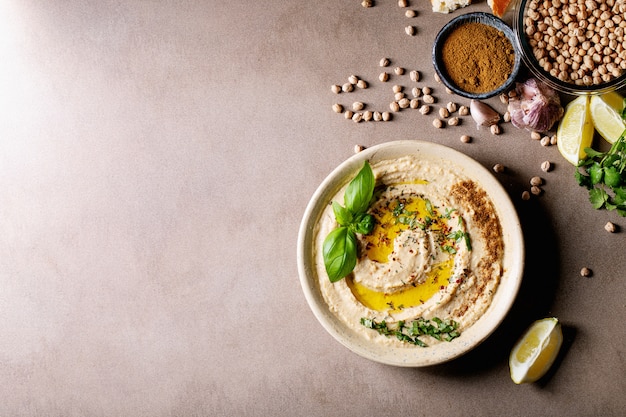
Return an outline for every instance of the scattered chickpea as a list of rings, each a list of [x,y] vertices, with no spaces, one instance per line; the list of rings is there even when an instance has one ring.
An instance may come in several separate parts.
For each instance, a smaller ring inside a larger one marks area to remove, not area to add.
[[[373,112],[371,111],[367,111],[363,112],[363,120],[366,121],[371,121],[373,118]]]
[[[445,118],[449,117],[449,111],[444,107],[443,107],[439,109],[439,113],[440,117]]]
[[[400,106],[398,102],[396,101],[392,101],[389,106],[392,111],[394,112],[398,112],[400,110]]]
[[[393,92],[396,93],[402,92],[403,88],[403,86],[399,85],[394,85],[392,88]]]
[[[529,200],[530,198],[530,193],[527,191],[523,191],[521,196],[522,200]]]
[[[556,135],[552,135],[550,138],[550,145],[557,145],[557,137]]]
[[[410,9],[405,12],[405,16],[408,18],[412,18],[416,16],[416,14],[415,10]]]
[[[580,275],[583,277],[590,277],[592,275],[592,271],[588,268],[587,267],[583,267],[580,272]]]
[[[412,95],[417,98],[418,96],[419,98],[422,94],[422,90],[421,89],[417,87],[413,87],[411,91],[412,91]]]
[[[336,84],[331,86],[331,91],[336,94],[338,94],[342,92],[342,87],[339,85]]]
[[[354,114],[355,113],[349,110],[346,110],[344,113],[344,117],[347,119],[352,119],[352,118]]]
[[[404,98],[405,98],[405,94],[402,92],[398,92],[394,94],[394,97],[397,102],[398,101]]]
[[[379,76],[379,80],[382,82],[387,82],[389,79],[389,74],[386,72],[382,72]]]
[[[362,79],[359,79],[356,85],[357,85],[358,88],[365,89],[369,86],[368,85],[366,81]]]
[[[448,125],[452,126],[456,126],[459,125],[460,121],[460,119],[459,118],[455,116],[456,117],[451,117],[448,121]]]
[[[498,163],[493,166],[493,171],[496,173],[502,173],[506,170],[505,169],[504,165]]]
[[[420,73],[416,70],[411,70],[409,74],[411,81],[416,82],[418,82],[420,79]]]
[[[351,84],[356,85],[358,83],[359,79],[356,75],[350,75],[348,79],[348,82]]]
[[[428,94],[425,93],[422,99],[425,102],[423,103],[432,104],[435,102],[435,98],[432,95]]]
[[[542,161],[541,167],[542,171],[547,172],[551,171],[552,167],[552,164],[548,161],[544,161],[543,163]]]
[[[503,93],[499,96],[500,100],[503,104],[508,104],[509,100],[509,99],[508,95]]]
[[[532,130],[530,137],[531,135],[531,139],[536,140],[541,140],[541,134],[539,132],[533,131]]]
[[[382,113],[378,111],[374,111],[373,116],[373,120],[376,121],[381,121],[382,119]]]
[[[432,123],[435,128],[442,128],[444,125],[443,121],[437,118],[435,118]]]
[[[470,143],[472,139],[471,138],[469,135],[463,135],[460,137],[460,141],[463,143]]]
[[[541,138],[540,142],[542,146],[550,146],[551,144],[550,138],[547,136],[545,136]]]
[[[453,113],[457,111],[457,104],[453,102],[448,102],[446,106],[447,110],[451,113]]]
[[[366,147],[362,145],[357,144],[354,148],[354,153],[359,153],[366,149]]]
[[[615,233],[616,231],[616,226],[615,224],[611,222],[607,222],[604,227],[605,230],[610,233]]]
[[[503,120],[506,124],[507,123],[511,121],[511,115],[509,111],[506,111],[503,116]]]
[[[432,93],[432,89],[429,87],[425,87],[422,89],[422,93],[426,95],[430,95]]]
[[[406,0],[398,0],[398,5],[399,7],[404,8],[408,6],[408,1]]]
[[[451,95],[455,93],[449,88],[447,86],[445,89],[446,93]]]
[[[354,88],[352,84],[350,83],[345,83],[344,85],[343,83],[342,90],[344,92],[352,92]]]
[[[382,120],[386,122],[387,121],[391,120],[391,113],[387,112],[382,112]]]
[[[342,113],[343,111],[343,106],[341,104],[335,103],[332,107],[333,111],[337,113]]]
[[[459,107],[459,115],[461,116],[465,116],[469,115],[469,107],[463,105]]]
[[[419,110],[422,115],[426,115],[430,113],[431,109],[429,105],[425,104],[421,106]]]
[[[494,124],[490,126],[490,131],[492,135],[498,135],[501,133],[501,129],[499,125],[498,124]]]
[[[373,0],[363,0],[361,4],[363,8],[369,8],[373,6]]]
[[[535,176],[530,179],[530,185],[533,186],[539,186],[543,185],[543,181],[541,177]]]
[[[357,101],[352,104],[352,108],[354,111],[358,111],[362,110],[365,106],[364,103],[360,102]]]
[[[390,65],[390,60],[387,58],[382,58],[379,63],[380,66],[382,67],[386,67]]]
[[[411,36],[415,36],[417,31],[416,27],[411,25],[409,25],[405,27],[405,31],[407,35]]]
[[[404,68],[400,67],[396,67],[395,69],[394,67],[394,71],[396,75],[403,75],[405,71]]]
[[[441,83],[442,82],[440,77],[438,73],[434,73],[434,78],[437,83]]]
[[[542,193],[542,189],[540,187],[536,186],[532,186],[531,189],[531,193],[534,195],[540,195]]]
[[[414,109],[418,109],[419,107],[419,99],[415,98],[410,100],[410,108]]]
[[[403,109],[408,108],[410,105],[410,100],[406,98],[403,98],[398,101],[398,103],[400,108]]]
[[[363,117],[362,113],[358,112],[355,112],[352,117],[352,120],[356,123],[358,123],[362,121]]]

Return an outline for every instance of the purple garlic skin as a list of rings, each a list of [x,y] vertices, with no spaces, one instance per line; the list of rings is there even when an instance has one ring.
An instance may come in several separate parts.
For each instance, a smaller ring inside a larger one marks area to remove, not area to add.
[[[470,113],[477,125],[477,128],[481,126],[489,127],[496,124],[500,121],[500,114],[487,104],[477,100],[473,99],[470,102]]]
[[[517,128],[540,132],[548,132],[552,127],[564,115],[564,110],[560,103],[560,98],[557,92],[550,87],[534,78],[531,78],[523,83],[516,83],[517,99],[512,99],[509,101],[508,110],[511,116],[511,122]]]

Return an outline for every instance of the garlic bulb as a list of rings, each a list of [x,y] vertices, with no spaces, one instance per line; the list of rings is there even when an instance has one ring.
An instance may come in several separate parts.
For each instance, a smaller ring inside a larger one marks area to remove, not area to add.
[[[477,100],[473,99],[470,102],[470,112],[472,117],[477,124],[477,128],[480,126],[486,126],[488,127],[498,123],[500,120],[500,114],[487,104]]]
[[[560,98],[557,92],[550,87],[534,78],[531,78],[523,83],[517,83],[516,88],[518,95],[517,99],[509,101],[508,109],[510,113],[512,124],[518,128],[542,132],[549,131],[555,123],[563,116],[564,110],[560,103]]]

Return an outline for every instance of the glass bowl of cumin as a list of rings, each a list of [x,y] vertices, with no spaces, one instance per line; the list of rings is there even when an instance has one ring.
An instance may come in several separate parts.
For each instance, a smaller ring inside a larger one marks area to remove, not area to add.
[[[458,95],[472,99],[484,99],[498,95],[510,89],[514,83],[521,66],[521,57],[516,48],[515,35],[511,28],[502,20],[490,13],[477,12],[460,15],[448,22],[438,33],[433,44],[432,57],[435,71],[445,86]]]

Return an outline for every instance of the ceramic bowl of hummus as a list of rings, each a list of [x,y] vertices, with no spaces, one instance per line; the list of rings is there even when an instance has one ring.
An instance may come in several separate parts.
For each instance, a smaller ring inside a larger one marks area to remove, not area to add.
[[[517,213],[506,191],[488,169],[462,153],[438,144],[413,140],[390,142],[369,148],[348,159],[331,172],[314,193],[304,213],[298,235],[297,258],[301,285],[310,308],[323,327],[340,343],[358,355],[383,364],[410,367],[428,366],[450,361],[470,351],[482,342],[500,325],[514,302],[522,280],[524,257],[523,237]],[[369,234],[356,234],[357,257],[354,269],[343,278],[331,283],[323,254],[324,241],[331,232],[339,227],[333,208],[333,202],[344,204],[345,189],[367,161],[375,178],[374,194],[367,212],[376,222]]]

